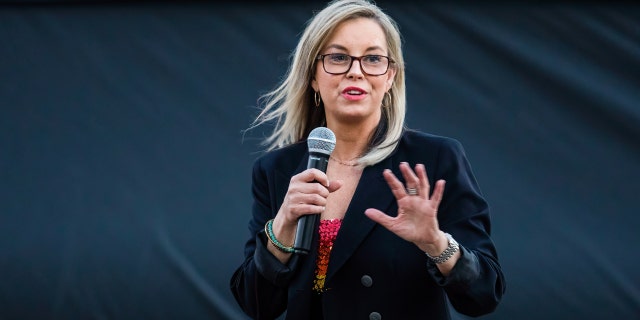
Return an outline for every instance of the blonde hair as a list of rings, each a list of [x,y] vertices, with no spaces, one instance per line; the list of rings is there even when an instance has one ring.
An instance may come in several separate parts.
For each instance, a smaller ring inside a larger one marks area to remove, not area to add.
[[[368,166],[379,162],[390,155],[395,148],[403,132],[406,108],[404,62],[401,46],[401,38],[398,27],[394,21],[372,2],[365,0],[339,0],[331,2],[309,21],[292,56],[293,59],[285,78],[277,88],[260,97],[259,101],[264,102],[264,107],[252,124],[252,128],[271,121],[275,122],[273,131],[263,142],[271,150],[304,140],[314,128],[326,124],[323,108],[315,107],[313,90],[311,83],[315,70],[316,58],[338,25],[347,20],[358,18],[368,18],[378,22],[385,34],[390,57],[393,62],[392,67],[397,71],[390,91],[390,100],[387,105],[382,106],[382,118],[369,143],[369,148],[358,160],[359,165]]]

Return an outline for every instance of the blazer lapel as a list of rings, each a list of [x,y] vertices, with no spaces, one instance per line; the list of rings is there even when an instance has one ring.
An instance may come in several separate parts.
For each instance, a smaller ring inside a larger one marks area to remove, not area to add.
[[[384,169],[393,169],[394,164],[393,157],[391,157],[373,166],[365,168],[363,172],[336,239],[330,257],[326,280],[329,280],[348,259],[353,253],[371,230],[376,224],[363,213],[367,208],[375,208],[385,212],[395,200],[391,191],[382,174]]]

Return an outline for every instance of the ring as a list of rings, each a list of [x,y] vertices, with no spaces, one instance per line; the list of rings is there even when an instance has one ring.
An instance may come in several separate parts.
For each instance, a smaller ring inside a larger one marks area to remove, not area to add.
[[[407,188],[407,194],[410,195],[414,196],[418,195],[418,190],[415,188]]]

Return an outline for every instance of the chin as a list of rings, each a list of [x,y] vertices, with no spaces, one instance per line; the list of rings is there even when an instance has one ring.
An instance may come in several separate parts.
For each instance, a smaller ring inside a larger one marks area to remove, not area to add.
[[[348,110],[334,114],[333,118],[337,121],[342,123],[357,124],[365,122],[372,118],[376,118],[378,121],[382,113],[379,112],[373,113],[369,110],[358,110],[352,109]]]

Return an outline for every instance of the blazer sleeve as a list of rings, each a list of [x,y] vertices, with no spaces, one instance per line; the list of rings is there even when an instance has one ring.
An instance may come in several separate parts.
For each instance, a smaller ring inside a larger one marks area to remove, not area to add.
[[[252,183],[253,204],[252,209],[252,218],[249,223],[250,239],[246,242],[244,250],[245,258],[244,262],[232,275],[230,283],[231,290],[237,302],[245,313],[254,319],[275,319],[285,311],[287,303],[287,293],[288,285],[292,277],[296,259],[295,254],[286,266],[268,251],[266,247],[266,237],[264,233],[264,226],[267,221],[275,216],[278,210],[275,203],[273,178],[271,181],[262,163],[259,159],[253,166]]]
[[[481,194],[480,190],[464,152],[462,145],[454,139],[446,139],[439,149],[438,158],[438,163],[433,181],[443,178],[446,182],[444,195],[439,210],[439,223],[442,230],[449,233],[459,242],[462,255],[448,276],[444,277],[433,262],[429,261],[427,268],[436,283],[444,288],[453,307],[460,313],[471,316],[479,316],[494,311],[501,299],[506,287],[504,277],[499,263],[496,249],[490,237],[491,229],[488,205]]]

